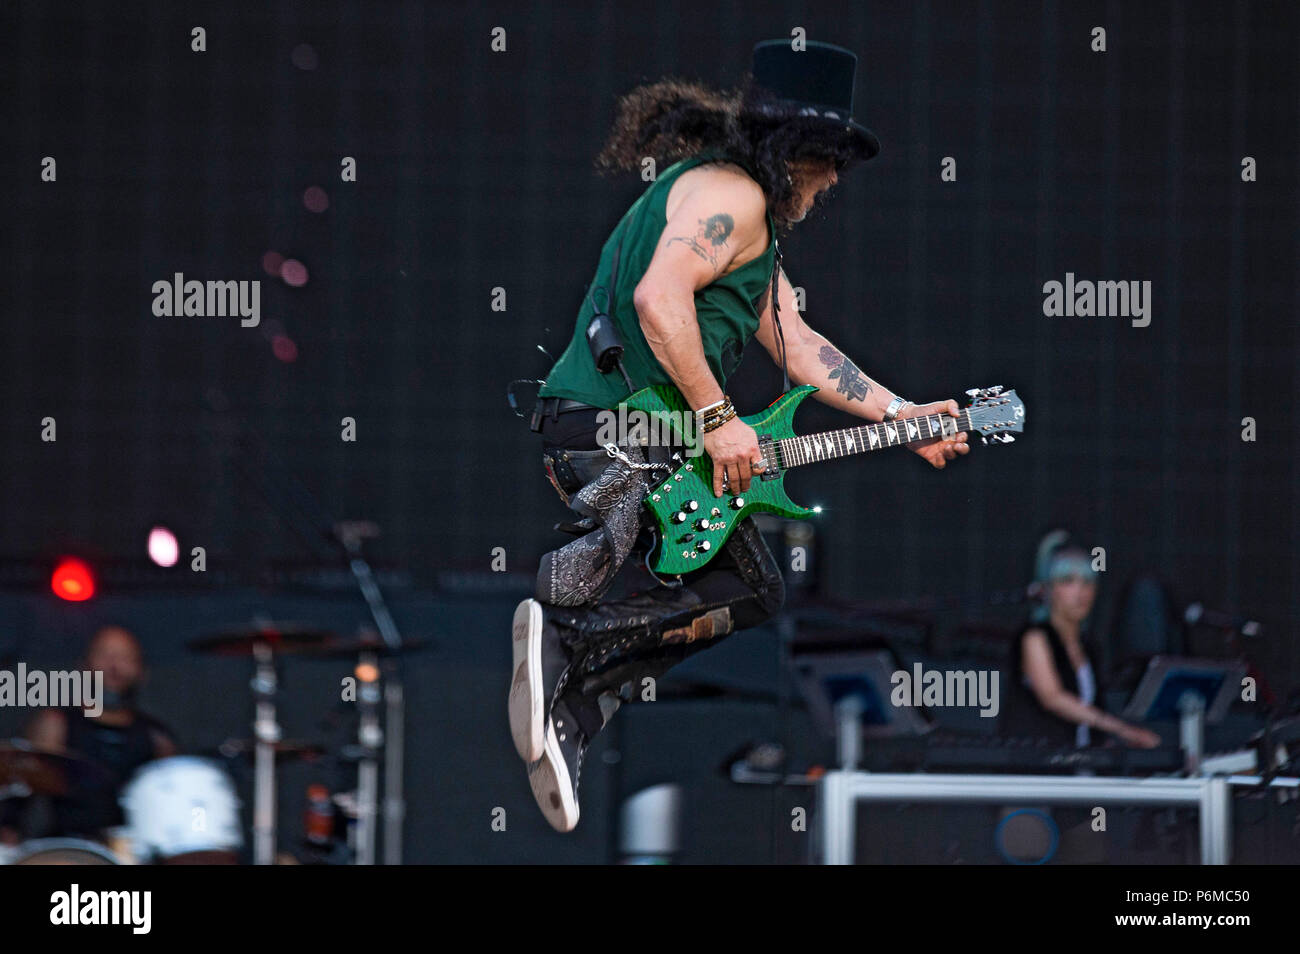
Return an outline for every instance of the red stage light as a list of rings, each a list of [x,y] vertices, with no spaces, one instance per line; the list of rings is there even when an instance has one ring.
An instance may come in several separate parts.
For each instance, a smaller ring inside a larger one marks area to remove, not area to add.
[[[292,363],[296,360],[298,353],[296,343],[290,338],[284,335],[276,335],[272,340],[272,347],[275,357],[283,363]]]
[[[51,578],[51,586],[55,595],[62,599],[70,601],[87,601],[94,595],[95,589],[94,579],[89,567],[82,561],[72,558],[60,560]]]
[[[303,196],[303,201],[306,208],[310,211],[316,213],[322,213],[329,207],[329,199],[327,194],[324,189],[318,186],[311,186],[306,189]]]
[[[292,287],[302,287],[308,282],[308,272],[306,266],[301,262],[295,259],[286,259],[281,265],[280,277],[284,282]]]

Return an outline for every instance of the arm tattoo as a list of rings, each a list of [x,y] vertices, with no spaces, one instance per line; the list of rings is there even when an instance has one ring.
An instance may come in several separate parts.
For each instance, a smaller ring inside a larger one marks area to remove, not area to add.
[[[819,359],[824,366],[831,369],[827,378],[837,381],[837,392],[845,395],[847,400],[865,400],[867,394],[873,391],[868,378],[846,357],[829,345],[824,345],[819,351]]]
[[[685,243],[696,254],[716,268],[718,263],[718,251],[729,239],[734,229],[734,220],[729,214],[719,213],[699,222],[700,227],[694,235],[672,237],[666,244],[677,242]]]

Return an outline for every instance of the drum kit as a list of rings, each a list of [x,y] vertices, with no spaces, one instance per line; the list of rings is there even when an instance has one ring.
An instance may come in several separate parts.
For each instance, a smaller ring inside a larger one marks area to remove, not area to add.
[[[255,669],[250,684],[254,702],[253,737],[228,739],[207,756],[181,755],[146,762],[117,793],[126,825],[102,833],[103,841],[70,837],[39,838],[14,845],[0,844],[0,864],[112,865],[119,864],[238,864],[244,843],[240,804],[231,775],[221,763],[253,760],[252,855],[253,864],[295,863],[297,859],[277,853],[276,816],[277,766],[296,759],[314,759],[327,755],[327,747],[305,741],[283,739],[277,718],[278,662],[284,657],[355,658],[356,700],[359,718],[357,744],[345,755],[357,765],[357,790],[328,795],[328,817],[337,816],[346,826],[347,850],[332,855],[355,864],[374,864],[380,757],[386,743],[379,716],[381,661],[429,647],[428,640],[405,641],[395,648],[367,634],[347,641],[326,630],[294,624],[257,623],[251,627],[221,632],[191,641],[187,647],[204,655],[250,658]],[[0,800],[40,795],[63,797],[83,789],[104,788],[109,772],[95,761],[67,751],[56,752],[16,739],[0,743]],[[324,786],[312,786],[309,817],[322,818],[318,803]]]

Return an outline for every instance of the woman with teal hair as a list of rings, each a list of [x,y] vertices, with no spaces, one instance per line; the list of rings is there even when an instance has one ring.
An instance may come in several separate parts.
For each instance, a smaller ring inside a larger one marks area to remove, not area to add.
[[[1101,692],[1086,635],[1086,626],[1097,596],[1097,573],[1086,550],[1072,543],[1065,531],[1057,530],[1046,535],[1037,550],[1036,581],[1041,603],[1014,644],[1011,687],[1013,716],[1012,729],[1016,734],[1048,738],[1063,744],[1084,747],[1099,743],[1096,733],[1108,733],[1131,747],[1153,748],[1161,742],[1157,734],[1111,715],[1098,706]]]
[[[1087,624],[1097,596],[1097,573],[1086,550],[1071,542],[1065,531],[1055,530],[1045,536],[1038,547],[1033,590],[1040,602],[1013,644],[1004,732],[1015,736],[1045,739],[1060,746],[1081,748],[1100,743],[1100,734],[1110,733],[1129,746],[1149,748],[1160,744],[1158,735],[1106,713],[1099,705],[1102,692],[1092,660],[1096,657],[1088,640]],[[1075,806],[1043,807],[1016,806],[1002,809],[995,838],[999,851],[1012,863],[1041,864],[1051,860],[1069,864],[1106,863],[1111,845],[1092,830],[1089,810]]]

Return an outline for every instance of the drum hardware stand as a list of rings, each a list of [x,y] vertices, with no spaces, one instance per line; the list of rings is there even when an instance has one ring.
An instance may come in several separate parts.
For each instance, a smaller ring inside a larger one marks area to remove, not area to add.
[[[375,770],[374,752],[383,744],[385,793],[383,805],[384,833],[384,864],[400,865],[402,856],[402,834],[405,806],[403,788],[404,744],[404,695],[399,661],[396,653],[386,661],[383,693],[385,705],[386,744],[380,739],[367,749],[364,712],[361,730],[363,750],[371,757],[363,759],[359,772],[368,765]],[[348,557],[350,567],[385,644],[396,652],[402,648],[402,639],[369,564],[361,554],[362,538],[377,533],[371,524],[343,521],[335,526],[335,537],[342,545]],[[359,777],[359,804],[358,835],[367,834],[369,845],[359,836],[358,863],[373,863],[375,830],[373,809],[376,792],[372,789],[369,804],[365,800],[365,790]],[[368,824],[363,821],[365,811],[372,811],[371,820]],[[379,733],[376,706],[374,732]]]
[[[304,518],[313,524],[314,533],[322,535],[342,548],[384,642],[395,651],[401,650],[402,640],[368,564],[361,555],[361,542],[364,537],[378,535],[377,527],[365,522],[330,522],[307,490],[291,474],[277,475],[275,480],[270,479],[269,472],[252,466],[253,454],[239,454],[245,474],[264,496],[274,511],[307,539],[320,539],[305,532]],[[404,696],[398,663],[395,658],[387,663],[384,693],[389,744],[384,746],[385,772],[384,827],[384,863],[401,864],[403,818],[405,805],[403,795]],[[247,422],[239,420],[240,442],[255,452],[269,455],[266,443]],[[214,403],[213,410],[224,413],[220,404]],[[286,493],[294,499],[286,503]]]
[[[377,756],[384,743],[384,737],[379,718],[380,691],[379,686],[379,669],[376,653],[363,651],[355,671],[358,682],[358,705],[360,716],[358,738],[361,754],[358,765],[356,838],[354,863],[358,865],[371,865],[375,864],[376,825],[378,814],[378,765]]]
[[[255,719],[254,723],[255,755],[253,830],[254,837],[253,858],[255,865],[274,865],[276,837],[275,745],[280,741],[281,730],[277,720],[274,698],[278,687],[273,652],[268,642],[257,642],[253,648],[256,669],[251,684],[255,700]]]
[[[404,738],[404,694],[396,659],[386,660],[384,686],[387,733],[385,749],[385,767],[383,816],[384,820],[384,858],[386,864],[398,865],[402,864],[402,845],[405,804],[403,798]]]

